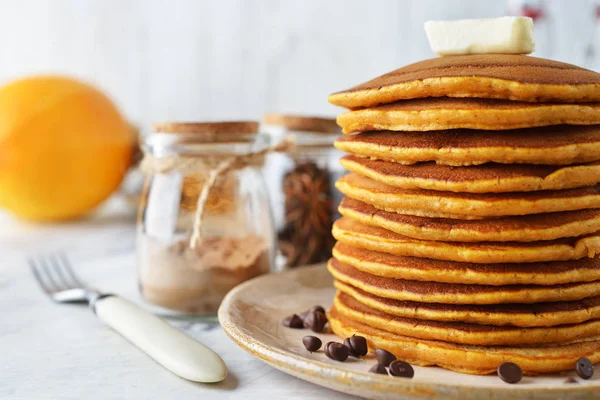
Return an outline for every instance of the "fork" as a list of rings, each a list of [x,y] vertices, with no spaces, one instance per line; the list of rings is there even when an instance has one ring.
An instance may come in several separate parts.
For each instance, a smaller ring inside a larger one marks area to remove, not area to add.
[[[197,382],[209,383],[223,381],[228,373],[224,362],[215,352],[154,315],[146,311],[127,300],[114,294],[102,293],[86,285],[78,278],[65,254],[60,253],[28,259],[28,263],[35,278],[42,290],[56,303],[87,303],[97,316],[109,326],[139,348],[164,367],[182,378]]]

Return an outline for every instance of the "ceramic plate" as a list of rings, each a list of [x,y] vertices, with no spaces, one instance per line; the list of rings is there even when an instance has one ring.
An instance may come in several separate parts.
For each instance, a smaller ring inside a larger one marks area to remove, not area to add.
[[[314,305],[322,305],[327,309],[332,303],[334,292],[332,280],[324,265],[299,268],[285,273],[265,275],[247,282],[237,287],[229,293],[219,310],[219,320],[226,333],[241,347],[270,365],[294,376],[338,391],[373,399],[543,399],[554,400],[562,398],[577,399],[600,399],[600,370],[591,380],[583,381],[573,372],[552,376],[526,377],[517,385],[510,385],[503,382],[496,376],[475,376],[453,372],[433,367],[415,367],[414,379],[399,378],[374,374],[367,371],[375,362],[372,356],[359,360],[349,360],[343,363],[328,359],[321,350],[312,354],[306,351],[301,342],[303,336],[311,334],[309,330],[290,329],[282,326],[281,321],[285,316],[303,311]],[[331,340],[341,341],[333,334],[315,334],[325,343]],[[565,383],[569,376],[575,377],[577,383]]]

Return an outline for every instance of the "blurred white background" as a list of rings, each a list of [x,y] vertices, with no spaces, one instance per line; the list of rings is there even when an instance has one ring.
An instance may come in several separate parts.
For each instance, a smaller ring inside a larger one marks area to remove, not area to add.
[[[326,102],[327,95],[411,62],[432,57],[423,29],[424,20],[507,16],[510,7],[526,5],[543,6],[544,16],[536,27],[537,55],[596,68],[596,2],[592,0],[503,1],[499,0],[169,0],[1,0],[0,5],[0,83],[29,74],[56,73],[73,75],[97,84],[116,101],[132,121],[144,127],[157,120],[188,120],[246,118],[259,119],[265,111],[335,115],[340,111]]]

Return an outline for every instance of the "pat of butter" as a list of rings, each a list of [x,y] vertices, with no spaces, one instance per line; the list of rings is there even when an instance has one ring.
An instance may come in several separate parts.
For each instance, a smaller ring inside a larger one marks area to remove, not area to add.
[[[432,51],[439,55],[455,55],[499,53],[504,54],[528,54],[534,51],[533,26],[533,20],[528,17],[502,17],[498,18],[458,20],[450,21],[425,21],[425,29]]]

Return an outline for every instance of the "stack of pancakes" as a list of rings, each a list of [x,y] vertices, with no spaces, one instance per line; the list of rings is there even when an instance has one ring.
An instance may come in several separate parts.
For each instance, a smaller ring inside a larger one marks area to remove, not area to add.
[[[493,373],[502,362],[518,363],[526,375],[574,369],[577,358],[588,357],[593,363],[600,362],[600,259],[600,247],[600,74],[567,64],[521,55],[487,55],[441,57],[410,65],[353,88],[330,96],[330,102],[350,110],[337,118],[345,133],[363,132],[338,138],[335,146],[349,154],[341,162],[350,173],[338,181],[336,186],[346,196],[340,207],[341,216],[332,229],[337,242],[328,266],[338,290],[329,319],[333,331],[340,336],[364,335],[372,348],[383,348],[416,365],[436,365],[456,371],[477,374]]]

